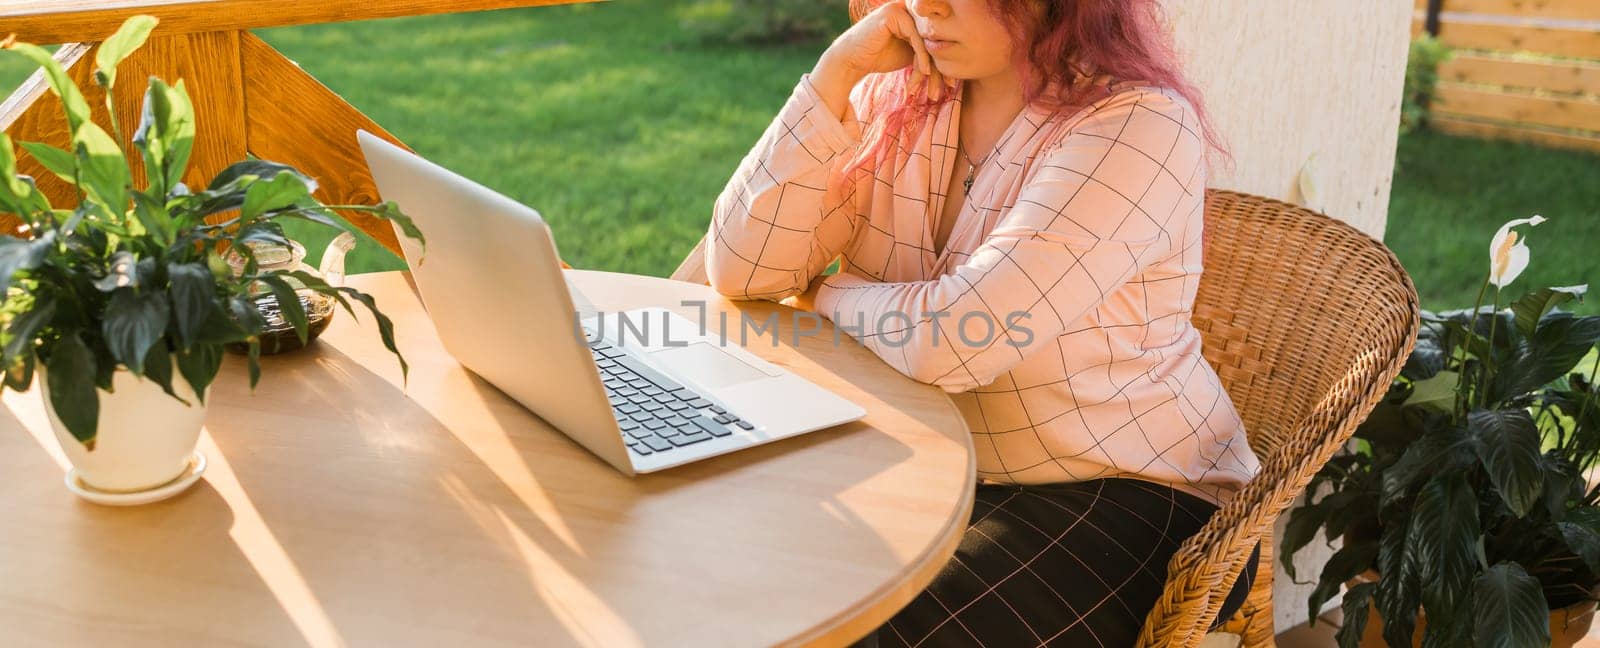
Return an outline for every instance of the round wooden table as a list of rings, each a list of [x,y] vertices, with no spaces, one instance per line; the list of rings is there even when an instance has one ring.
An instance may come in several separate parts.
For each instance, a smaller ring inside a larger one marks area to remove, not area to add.
[[[623,476],[461,367],[446,354],[402,273],[352,277],[395,319],[400,347],[412,365],[408,383],[369,325],[341,314],[320,343],[303,352],[264,359],[263,381],[252,396],[239,358],[230,358],[213,388],[202,447],[211,464],[202,482],[174,500],[127,510],[79,502],[62,484],[65,460],[51,435],[37,392],[5,394],[0,431],[0,638],[26,645],[655,645],[688,646],[844,645],[884,621],[926,585],[954,551],[970,514],[975,476],[970,436],[960,415],[942,391],[908,380],[847,338],[836,347],[830,328],[793,346],[787,307],[724,301],[705,286],[627,275],[572,270],[569,277],[596,307],[609,312],[656,304],[696,319],[699,309],[678,302],[703,299],[710,313],[779,314],[780,329],[748,344],[755,352],[861,404],[869,413],[862,421],[641,477]]]

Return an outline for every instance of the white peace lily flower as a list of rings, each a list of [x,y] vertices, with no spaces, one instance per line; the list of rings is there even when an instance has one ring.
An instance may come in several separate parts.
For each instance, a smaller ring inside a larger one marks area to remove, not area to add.
[[[1531,218],[1510,220],[1498,230],[1491,243],[1490,250],[1491,265],[1490,282],[1498,288],[1503,288],[1515,280],[1529,265],[1529,249],[1521,238],[1512,228],[1522,225],[1536,226],[1546,221],[1542,216],[1536,215]]]

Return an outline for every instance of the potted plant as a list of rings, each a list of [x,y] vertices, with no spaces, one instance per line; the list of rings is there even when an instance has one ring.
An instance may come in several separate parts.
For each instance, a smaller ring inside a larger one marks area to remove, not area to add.
[[[1589,358],[1600,338],[1600,317],[1578,317],[1558,307],[1583,297],[1585,287],[1544,288],[1525,294],[1502,309],[1502,290],[1527,266],[1529,254],[1516,229],[1534,227],[1545,220],[1539,217],[1508,222],[1490,244],[1491,269],[1475,308],[1425,315],[1415,350],[1386,397],[1356,432],[1357,449],[1332,460],[1309,483],[1307,501],[1292,512],[1282,542],[1283,565],[1293,575],[1292,555],[1321,531],[1329,541],[1344,540],[1326,565],[1309,600],[1312,618],[1348,582],[1338,643],[1344,647],[1385,642],[1391,646],[1448,646],[1526,646],[1567,645],[1587,630],[1596,585],[1600,580],[1600,487],[1585,478],[1600,456],[1600,395],[1594,382],[1600,355]],[[1383,626],[1367,628],[1370,610]],[[1484,307],[1484,297],[1492,285],[1493,302]]]
[[[20,144],[39,164],[77,189],[76,204],[51,205],[30,177],[18,175],[12,140],[0,132],[0,210],[22,220],[22,237],[0,237],[0,359],[6,388],[27,391],[37,371],[50,421],[74,469],[67,479],[76,492],[135,494],[173,486],[174,479],[197,476],[204,459],[193,453],[204,417],[207,389],[222,364],[225,345],[244,343],[251,387],[259,380],[260,335],[265,324],[254,300],[261,294],[272,294],[303,342],[308,332],[300,294],[307,292],[333,297],[349,311],[351,299],[369,308],[385,346],[397,355],[391,324],[368,294],[329,284],[305,270],[262,270],[252,252],[264,245],[290,245],[280,222],[296,218],[347,231],[351,227],[312,197],[315,182],[289,166],[251,158],[229,166],[198,191],[182,184],[195,137],[193,108],[181,79],[175,86],[151,77],[144,95],[142,117],[132,137],[146,180],[141,187],[121,145],[122,130],[112,110],[118,64],[144,43],[157,20],[136,15],[98,46],[94,79],[105,91],[110,132],[95,122],[82,92],[45,49],[7,39],[0,46],[41,66],[52,90],[61,99],[70,131],[71,151],[29,141]],[[336,207],[366,211],[399,224],[408,237],[422,237],[394,204]],[[227,264],[227,254],[243,258],[237,272]]]

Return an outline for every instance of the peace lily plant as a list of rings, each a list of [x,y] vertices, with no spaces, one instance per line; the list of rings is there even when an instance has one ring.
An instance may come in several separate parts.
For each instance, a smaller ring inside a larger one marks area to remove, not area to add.
[[[1594,379],[1599,366],[1600,317],[1578,317],[1558,307],[1583,297],[1586,286],[1540,288],[1505,304],[1502,293],[1530,264],[1525,232],[1546,221],[1536,216],[1510,221],[1500,228],[1489,245],[1489,271],[1473,309],[1425,314],[1415,350],[1385,398],[1356,432],[1358,450],[1332,459],[1310,482],[1308,500],[1292,512],[1283,539],[1282,563],[1292,576],[1292,555],[1321,532],[1328,541],[1344,541],[1322,571],[1309,602],[1312,618],[1348,582],[1338,643],[1344,647],[1375,643],[1378,627],[1367,628],[1370,611],[1382,622],[1381,640],[1394,647],[1410,647],[1420,629],[1423,646],[1565,646],[1561,634],[1582,636],[1584,628],[1564,629],[1564,616],[1551,612],[1593,601],[1600,574],[1600,489],[1586,474],[1600,458],[1600,394]]]
[[[308,326],[298,289],[332,296],[348,310],[352,299],[370,310],[384,345],[398,357],[390,320],[378,310],[372,297],[357,290],[330,285],[306,271],[263,271],[252,250],[288,244],[281,222],[298,218],[349,232],[350,226],[311,196],[316,183],[293,168],[265,160],[245,159],[217,173],[203,189],[183,184],[195,138],[195,114],[184,84],[149,78],[140,122],[130,139],[143,166],[144,186],[137,186],[113,107],[118,64],[144,43],[157,20],[136,15],[98,46],[93,80],[104,90],[109,132],[91,119],[91,108],[80,89],[45,49],[7,39],[1,46],[41,67],[51,90],[61,99],[70,133],[70,150],[27,141],[20,145],[39,165],[77,189],[74,204],[52,205],[30,177],[18,174],[12,140],[0,132],[0,210],[20,218],[22,237],[0,237],[0,362],[4,368],[3,387],[27,391],[38,369],[49,416],[78,475],[89,486],[106,491],[136,491],[172,481],[188,466],[198,436],[209,386],[221,368],[225,345],[245,345],[250,386],[260,380],[259,337],[266,323],[254,300],[271,294],[303,342]],[[391,220],[420,242],[421,234],[392,202],[376,206],[337,206]],[[232,253],[244,258],[237,274],[224,257]]]

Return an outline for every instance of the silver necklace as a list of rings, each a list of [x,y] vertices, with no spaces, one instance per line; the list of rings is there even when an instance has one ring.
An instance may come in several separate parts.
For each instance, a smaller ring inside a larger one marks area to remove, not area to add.
[[[963,182],[964,192],[969,193],[974,182],[977,169],[986,162],[994,153],[993,149],[980,160],[974,163],[967,151],[963,149],[961,152],[969,165],[969,169]]]

